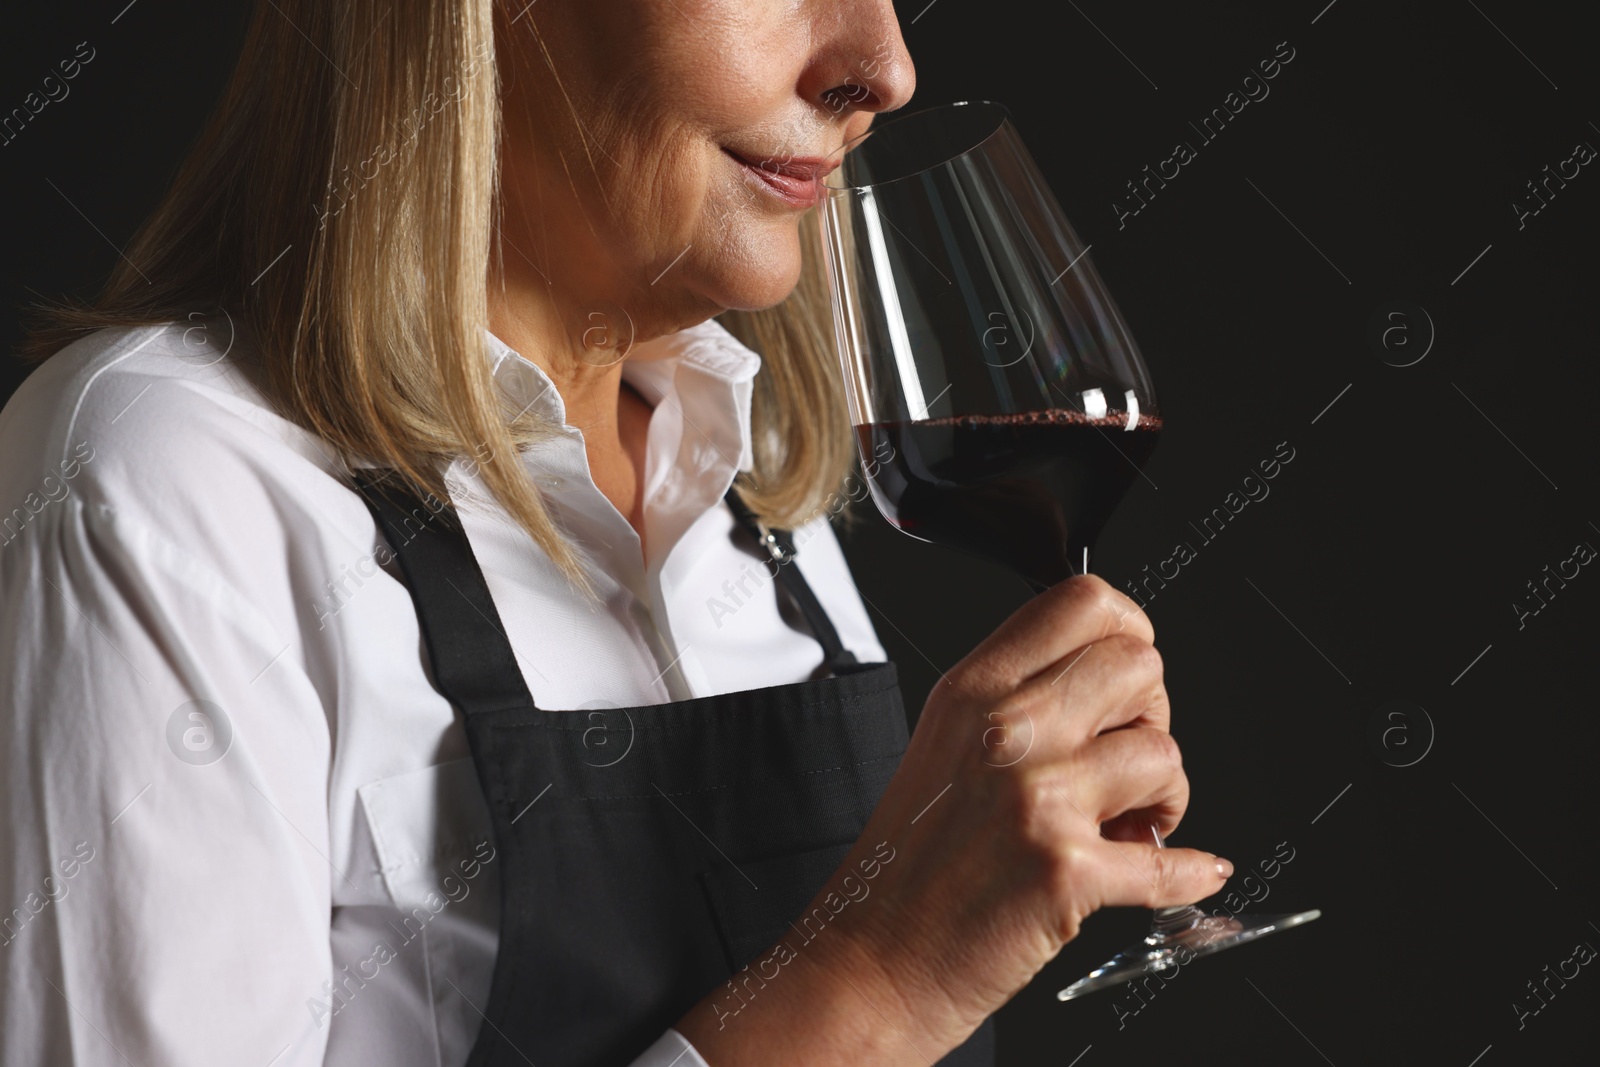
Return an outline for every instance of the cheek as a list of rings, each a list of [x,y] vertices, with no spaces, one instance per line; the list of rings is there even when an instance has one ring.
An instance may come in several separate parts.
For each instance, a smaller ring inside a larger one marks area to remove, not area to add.
[[[566,272],[621,291],[685,289],[725,307],[767,307],[782,300],[800,274],[800,253],[796,213],[775,209],[765,191],[754,188],[719,146],[725,142],[808,150],[819,142],[815,118],[794,96],[795,77],[806,48],[794,4],[742,0],[678,0],[678,5],[626,4],[560,8],[564,22],[551,27],[567,48],[552,50],[577,116],[555,112],[551,122],[582,127],[563,131],[557,156],[549,140],[539,146],[546,181],[541,212],[563,239]],[[583,133],[596,144],[585,152]]]
[[[646,289],[663,296],[674,290],[691,292],[724,308],[750,309],[778,304],[793,286],[801,268],[797,213],[776,208],[769,194],[746,179],[741,169],[699,130],[692,128],[646,136],[640,127],[639,148],[606,185],[605,198],[614,208],[603,232],[608,255],[632,290]]]

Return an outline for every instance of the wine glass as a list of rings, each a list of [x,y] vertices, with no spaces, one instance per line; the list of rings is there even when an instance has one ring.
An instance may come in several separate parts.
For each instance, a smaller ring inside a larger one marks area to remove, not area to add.
[[[885,518],[904,533],[1007,565],[1037,590],[1086,571],[1095,539],[1154,449],[1162,424],[1154,387],[1137,345],[1090,259],[1000,104],[965,101],[889,118],[842,148],[822,181],[819,209],[837,343],[853,425],[874,502]],[[1058,994],[1068,1000],[1317,918],[1319,911],[1273,916],[1213,916],[1192,905],[1157,910],[1150,935]]]

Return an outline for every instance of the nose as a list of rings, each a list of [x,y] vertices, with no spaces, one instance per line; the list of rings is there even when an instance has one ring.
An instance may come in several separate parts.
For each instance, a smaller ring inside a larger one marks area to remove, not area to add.
[[[847,121],[853,113],[890,111],[907,104],[915,89],[915,71],[890,0],[833,0],[812,5],[816,45],[798,86],[801,94],[829,113]]]

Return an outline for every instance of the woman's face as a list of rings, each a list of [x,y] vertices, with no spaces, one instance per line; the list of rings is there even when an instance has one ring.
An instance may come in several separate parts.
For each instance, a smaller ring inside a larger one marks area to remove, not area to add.
[[[544,288],[554,299],[569,336],[601,323],[638,341],[686,326],[724,310],[767,307],[783,300],[799,276],[801,253],[796,223],[815,198],[813,178],[845,141],[865,131],[875,112],[901,107],[913,93],[914,73],[889,0],[510,0],[497,13],[504,110],[502,260],[507,280]]]

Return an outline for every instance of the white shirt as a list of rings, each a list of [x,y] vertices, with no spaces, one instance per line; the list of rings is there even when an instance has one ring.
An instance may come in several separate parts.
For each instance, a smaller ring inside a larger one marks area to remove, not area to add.
[[[0,414],[0,1063],[33,1064],[455,1066],[466,1062],[489,991],[497,943],[498,873],[483,802],[457,714],[429,682],[414,607],[383,544],[363,500],[337,480],[327,444],[273,413],[249,379],[259,357],[222,322],[97,332],[55,355],[29,377]],[[646,704],[804,680],[820,666],[821,646],[786,611],[721,499],[736,470],[750,466],[750,393],[759,358],[713,321],[660,340],[663,359],[628,363],[624,375],[654,404],[644,478],[647,557],[633,528],[593,484],[580,430],[565,424],[563,401],[537,366],[490,337],[497,385],[564,427],[524,456],[569,536],[583,547],[600,602],[586,603],[491,499],[464,458],[449,468],[450,489],[535,702],[545,710]],[[824,512],[796,531],[800,567],[852,651],[863,661],[884,658]],[[668,1031],[637,1067],[704,1067],[676,1031]]]

